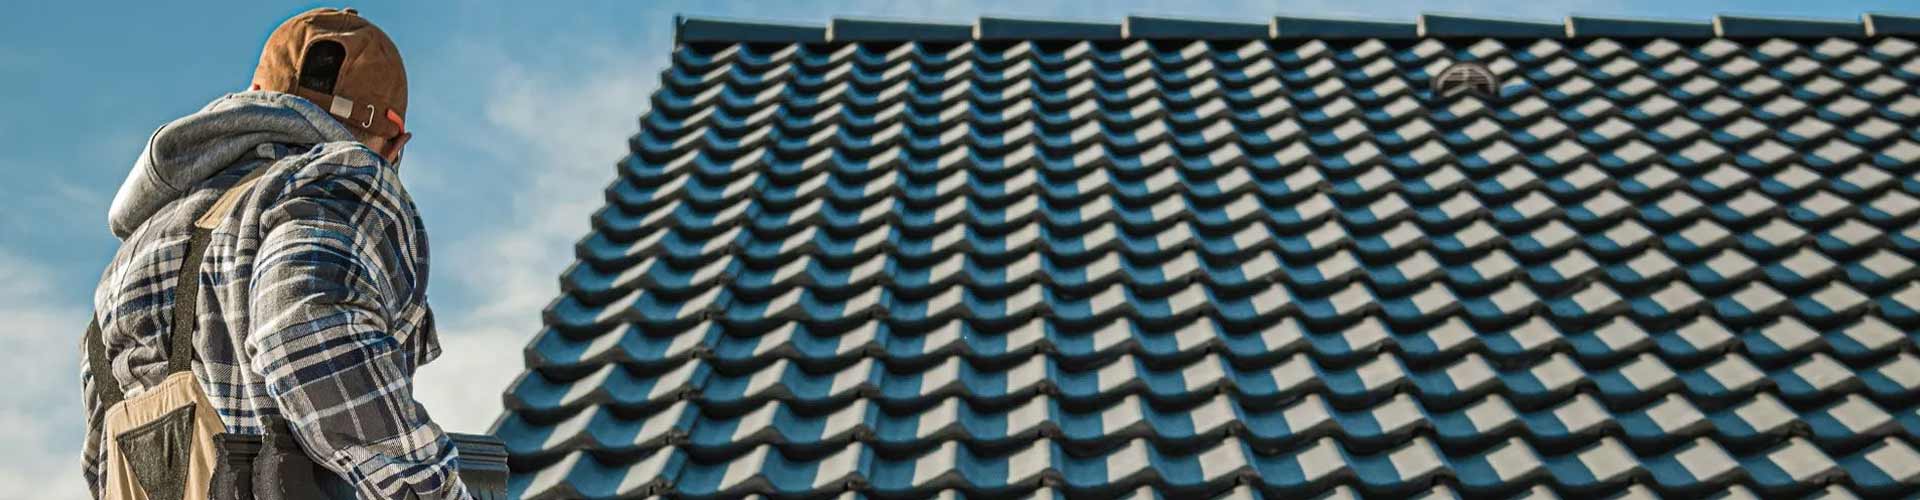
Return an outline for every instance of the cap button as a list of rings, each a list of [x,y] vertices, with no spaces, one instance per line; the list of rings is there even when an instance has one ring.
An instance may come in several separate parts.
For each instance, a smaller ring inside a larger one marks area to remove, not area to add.
[[[341,11],[347,14],[354,15],[360,14],[356,8],[346,7],[348,8],[342,8]]]

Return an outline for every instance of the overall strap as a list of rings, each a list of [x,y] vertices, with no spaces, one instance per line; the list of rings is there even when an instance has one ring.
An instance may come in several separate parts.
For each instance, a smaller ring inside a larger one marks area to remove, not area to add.
[[[255,168],[223,193],[193,224],[186,255],[173,292],[173,320],[169,338],[168,364],[166,373],[171,374],[190,370],[190,362],[193,356],[192,337],[198,326],[199,270],[204,263],[206,250],[213,231],[238,202],[241,196],[250,190],[253,183],[273,165],[264,164]]]
[[[213,229],[251,187],[253,183],[273,165],[267,164],[255,168],[229,189],[194,222],[187,250],[173,293],[174,302],[172,327],[168,337],[169,348],[167,374],[189,370],[192,357],[192,334],[197,328],[197,303],[199,288],[198,271],[204,262],[205,254]],[[124,392],[111,370],[98,320],[91,320],[82,341],[88,354],[89,370],[102,398],[103,407],[110,407],[124,400]]]
[[[112,374],[97,320],[91,320],[82,341],[87,353],[89,368],[94,385],[99,391],[102,401],[101,408],[110,408],[124,399],[122,388]]]
[[[177,283],[173,292],[173,319],[168,340],[170,345],[166,373],[171,374],[189,370],[192,356],[192,335],[197,329],[197,303],[200,281],[198,271],[203,263],[206,249],[212,230],[195,223],[184,261],[176,279]]]

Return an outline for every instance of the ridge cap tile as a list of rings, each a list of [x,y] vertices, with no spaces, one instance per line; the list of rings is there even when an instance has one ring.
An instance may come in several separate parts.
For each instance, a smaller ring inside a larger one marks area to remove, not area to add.
[[[973,37],[978,40],[1116,40],[1123,39],[1123,26],[1119,24],[1084,21],[1037,19],[1028,19],[1015,17],[981,16],[973,27]]]
[[[675,40],[682,43],[693,42],[793,42],[802,43],[824,41],[826,30],[825,26],[790,23],[779,21],[697,16],[675,16]]]
[[[1862,23],[1868,37],[1907,36],[1913,36],[1920,35],[1920,15],[1902,15],[1870,12],[1862,15]]]
[[[1530,20],[1442,13],[1422,13],[1417,20],[1419,37],[1427,38],[1567,38],[1567,28],[1564,23],[1558,23]]]
[[[973,38],[974,28],[970,25],[940,23],[927,21],[881,18],[835,17],[827,25],[824,38],[829,42],[898,41],[967,41]]]
[[[1777,16],[1756,16],[1732,14],[1719,14],[1712,19],[1717,38],[1825,38],[1830,37],[1853,38],[1865,38],[1868,34],[1860,20],[1846,20]]]
[[[1223,20],[1134,14],[1125,17],[1122,24],[1122,37],[1129,39],[1190,39],[1243,40],[1264,39],[1269,31],[1266,25]]]
[[[1417,23],[1381,20],[1286,16],[1274,16],[1270,21],[1268,37],[1278,39],[1311,38],[1364,39],[1368,38],[1391,39],[1413,39],[1419,37]]]
[[[1597,38],[1604,37],[1627,38],[1712,38],[1717,35],[1711,21],[1686,21],[1682,20],[1622,17],[1609,17],[1572,15],[1567,18],[1567,35],[1571,38]]]

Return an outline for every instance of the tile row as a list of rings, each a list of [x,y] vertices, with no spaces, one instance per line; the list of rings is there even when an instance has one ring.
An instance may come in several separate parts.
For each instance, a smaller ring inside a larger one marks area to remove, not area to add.
[[[1232,493],[1237,486],[1279,497],[1358,492],[1369,496],[1425,493],[1439,485],[1468,496],[1512,496],[1548,489],[1568,496],[1587,497],[1639,492],[1670,496],[1707,496],[1731,488],[1768,496],[1820,493],[1836,486],[1871,495],[1899,494],[1920,472],[1920,455],[1909,442],[1890,437],[1852,454],[1831,457],[1803,440],[1793,439],[1769,450],[1734,454],[1704,438],[1663,454],[1639,455],[1612,438],[1559,454],[1544,453],[1519,440],[1509,440],[1480,453],[1454,454],[1421,437],[1375,453],[1352,452],[1330,437],[1288,449],[1260,450],[1232,437],[1195,452],[1164,452],[1142,440],[1128,441],[1108,452],[1085,457],[1072,454],[1046,439],[1005,452],[982,453],[951,441],[916,455],[890,457],[857,445],[817,458],[789,458],[771,447],[762,447],[729,461],[710,463],[694,460],[675,448],[660,449],[632,464],[606,464],[581,451],[529,475],[516,475],[510,485],[513,496],[528,498],[637,498],[669,491],[677,497],[828,496],[851,491],[880,496],[926,496],[946,489],[1001,498],[1033,494],[1044,487],[1077,495],[1119,495],[1145,488],[1179,495]]]

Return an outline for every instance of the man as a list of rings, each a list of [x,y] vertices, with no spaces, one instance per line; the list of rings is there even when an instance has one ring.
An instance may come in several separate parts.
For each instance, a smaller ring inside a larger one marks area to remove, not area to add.
[[[111,204],[108,227],[123,242],[96,290],[94,306],[101,356],[82,353],[88,427],[84,473],[97,498],[108,493],[108,468],[135,477],[107,462],[142,453],[140,442],[104,430],[122,396],[130,400],[186,369],[218,419],[216,433],[264,435],[287,432],[312,461],[349,482],[364,499],[470,498],[455,469],[455,452],[448,438],[414,399],[410,382],[416,368],[440,353],[425,295],[428,273],[427,238],[396,169],[406,142],[407,80],[398,50],[383,32],[351,9],[315,9],[288,19],[269,36],[248,91],[225,96],[155,132]],[[136,480],[149,489],[169,478],[112,478],[120,491]],[[187,333],[179,346],[169,346],[169,333],[177,327]],[[169,359],[190,346],[190,359]]]

